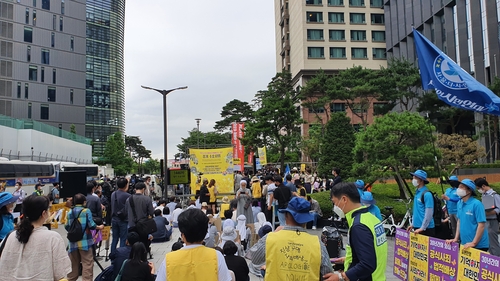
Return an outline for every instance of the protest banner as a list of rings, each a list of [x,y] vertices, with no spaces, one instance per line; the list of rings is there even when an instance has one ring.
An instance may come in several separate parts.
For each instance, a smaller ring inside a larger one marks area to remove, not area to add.
[[[460,253],[458,271],[458,276],[460,276],[459,280],[479,280],[479,267],[481,251],[473,248],[464,249],[463,246],[460,246]]]
[[[500,257],[490,255],[484,252],[480,252],[480,268],[479,280],[490,281],[496,281],[500,280]]]
[[[190,159],[191,179],[191,183],[196,183],[197,177],[202,174],[202,178],[207,178],[209,181],[214,178],[219,193],[229,193],[234,192],[233,154],[233,148],[229,147],[230,148],[206,149],[189,149]],[[196,191],[195,188],[199,188],[199,186],[191,185],[193,195]]]
[[[412,233],[410,236],[410,247],[409,270],[409,280],[417,281],[421,281],[428,280],[428,255],[429,237],[422,235],[416,235]]]
[[[402,229],[396,229],[395,242],[394,259],[393,274],[401,280],[408,280],[409,244],[409,232]]]
[[[446,281],[457,280],[457,275],[458,253],[459,245],[456,243],[448,244],[443,240],[430,237],[429,240],[429,258],[428,262],[429,266],[429,280],[434,281]]]

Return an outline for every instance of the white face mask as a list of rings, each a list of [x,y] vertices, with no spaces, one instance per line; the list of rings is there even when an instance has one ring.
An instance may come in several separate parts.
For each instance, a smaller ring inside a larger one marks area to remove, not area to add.
[[[413,179],[412,182],[412,183],[414,187],[418,187],[419,185],[419,183],[417,179]]]
[[[465,197],[467,194],[467,192],[463,189],[458,189],[457,192],[457,196],[459,196],[461,198]]]
[[[477,189],[477,190],[479,193],[484,194],[485,191],[482,189]]]
[[[344,218],[345,217],[345,213],[343,209],[345,206],[345,202],[344,205],[342,208],[339,206],[335,205],[335,208],[334,206],[335,211],[340,218]]]

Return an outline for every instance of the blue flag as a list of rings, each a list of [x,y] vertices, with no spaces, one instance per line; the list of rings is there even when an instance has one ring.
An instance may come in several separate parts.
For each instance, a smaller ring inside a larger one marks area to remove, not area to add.
[[[479,82],[434,45],[434,44],[421,34],[417,30],[413,29],[413,33],[418,59],[422,84],[424,90],[435,90],[438,98],[451,106],[467,110],[496,115],[500,115],[500,98],[494,94],[491,90]]]
[[[285,176],[284,181],[285,185],[287,183],[286,176],[286,175],[291,174],[291,172],[289,164],[288,163],[285,169],[285,174],[284,174]]]

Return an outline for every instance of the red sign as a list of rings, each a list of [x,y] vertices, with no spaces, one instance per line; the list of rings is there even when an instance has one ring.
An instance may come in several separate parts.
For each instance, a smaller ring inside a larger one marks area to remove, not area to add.
[[[254,153],[252,150],[248,155],[248,162],[249,164],[253,164]]]
[[[235,162],[235,166],[234,169],[238,171],[243,171],[244,169],[244,147],[241,143],[240,139],[243,138],[244,123],[232,123],[232,134],[233,156],[233,162]]]

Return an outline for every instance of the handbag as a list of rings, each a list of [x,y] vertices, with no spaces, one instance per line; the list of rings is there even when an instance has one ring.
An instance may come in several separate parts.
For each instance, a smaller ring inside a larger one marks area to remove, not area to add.
[[[154,219],[146,217],[142,218],[138,220],[137,218],[134,201],[133,198],[134,196],[132,195],[129,200],[130,200],[130,204],[134,218],[135,226],[133,229],[139,234],[139,236],[143,238],[148,236],[148,235],[157,231],[157,227],[155,222]]]
[[[119,272],[117,276],[114,281],[121,281],[122,273],[123,275],[123,270],[125,266],[125,265],[128,261],[128,259],[123,262]]]

